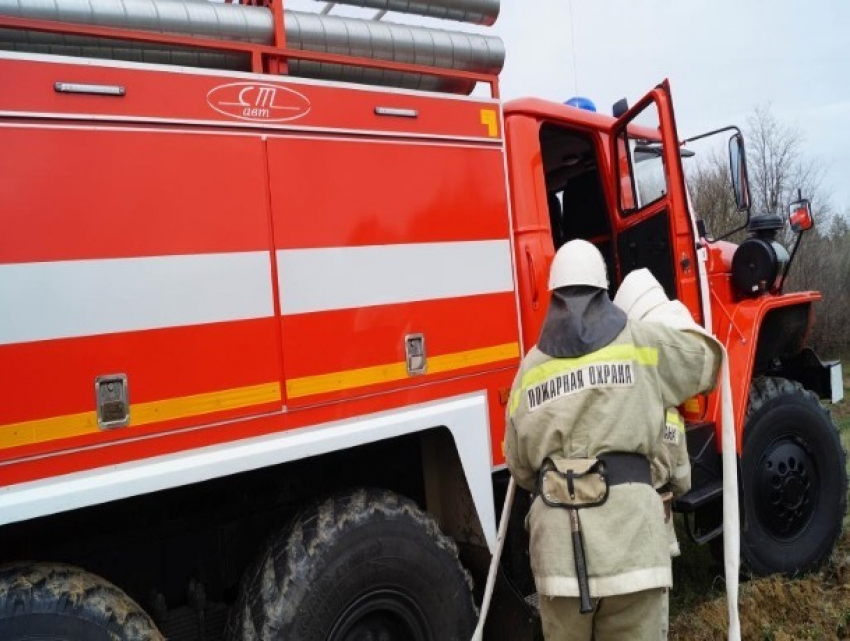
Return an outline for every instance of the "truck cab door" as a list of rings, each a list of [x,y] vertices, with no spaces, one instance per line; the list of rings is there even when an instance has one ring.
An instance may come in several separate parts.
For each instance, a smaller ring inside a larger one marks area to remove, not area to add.
[[[700,300],[694,223],[689,211],[679,145],[669,87],[666,80],[645,96],[615,122],[610,133],[612,182],[615,195],[615,226],[617,263],[620,278],[637,268],[648,268],[664,287],[668,297],[680,299],[689,309],[697,322],[702,322],[702,306]]]

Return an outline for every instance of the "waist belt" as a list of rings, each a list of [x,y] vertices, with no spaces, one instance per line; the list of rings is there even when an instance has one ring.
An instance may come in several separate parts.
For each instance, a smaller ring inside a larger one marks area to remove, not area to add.
[[[652,486],[650,464],[647,458],[641,454],[622,452],[610,452],[598,455],[598,459],[604,462],[608,485],[613,486],[628,483],[643,483]]]

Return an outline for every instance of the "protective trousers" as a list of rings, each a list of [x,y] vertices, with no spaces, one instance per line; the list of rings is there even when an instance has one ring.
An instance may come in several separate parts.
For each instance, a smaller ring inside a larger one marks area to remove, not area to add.
[[[658,641],[662,634],[662,601],[665,589],[658,588],[634,593],[606,597],[595,600],[595,611],[591,614],[582,615],[579,611],[579,599],[575,597],[540,597],[540,611],[545,641]]]

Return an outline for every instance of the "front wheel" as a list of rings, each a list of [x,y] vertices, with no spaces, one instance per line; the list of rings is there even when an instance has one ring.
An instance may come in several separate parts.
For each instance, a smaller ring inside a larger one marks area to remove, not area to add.
[[[471,591],[471,579],[459,563],[455,543],[440,532],[434,520],[406,498],[382,490],[359,490],[327,500],[304,511],[270,546],[246,576],[228,626],[228,637],[234,641],[276,640],[327,641],[469,641],[477,619]]]
[[[743,502],[747,519],[741,540],[742,559],[748,569],[758,575],[781,573],[790,576],[814,570],[828,559],[841,530],[847,499],[846,457],[836,429],[815,395],[797,383],[782,378],[762,377],[755,380],[751,389],[744,436],[742,468]]]

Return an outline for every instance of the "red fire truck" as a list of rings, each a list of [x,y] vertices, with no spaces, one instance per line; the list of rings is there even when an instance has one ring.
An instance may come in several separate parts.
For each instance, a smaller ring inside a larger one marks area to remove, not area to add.
[[[0,638],[85,639],[465,639],[472,633],[508,476],[502,449],[507,395],[521,355],[534,344],[547,307],[546,276],[556,248],[573,237],[591,240],[607,258],[613,289],[630,270],[647,266],[728,348],[740,447],[744,561],[755,573],[807,571],[828,558],[841,527],[847,488],[844,452],[820,398],[841,399],[841,365],[822,361],[805,344],[818,292],[781,293],[790,255],[775,239],[783,219],[749,215],[742,138],[732,136],[733,177],[749,238],[739,246],[721,240],[690,211],[669,88],[664,82],[616,118],[532,98],[500,103],[497,80],[505,51],[494,36],[283,10],[283,0],[221,4],[172,0],[102,0],[31,3],[0,0],[0,564]],[[694,490],[677,503],[695,540],[710,541],[722,531],[718,403],[715,394],[684,405],[694,472]],[[517,498],[487,638],[530,639],[529,576],[521,497]],[[497,0],[412,3],[400,0],[350,0],[352,4],[487,25],[497,17]],[[794,210],[797,227],[811,226],[804,202]]]

